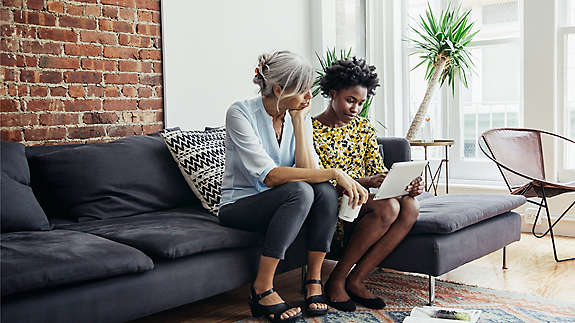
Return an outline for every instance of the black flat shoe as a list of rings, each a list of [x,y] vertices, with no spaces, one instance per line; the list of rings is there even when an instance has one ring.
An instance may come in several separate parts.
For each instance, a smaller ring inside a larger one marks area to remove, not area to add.
[[[315,295],[305,298],[306,309],[306,313],[310,316],[322,316],[327,314],[328,310],[327,308],[325,309],[311,309],[310,306],[311,304],[316,303],[326,304],[327,306],[327,301],[323,293],[320,295]],[[312,284],[319,284],[323,286],[321,280],[307,280],[306,282],[305,280],[305,285]]]
[[[380,297],[370,298],[363,298],[357,295],[356,295],[347,289],[346,290],[347,292],[350,296],[352,300],[365,307],[371,309],[380,310],[378,309],[383,309],[386,305],[384,301]]]
[[[328,299],[328,305],[338,310],[346,312],[354,312],[356,309],[356,304],[351,298],[346,301],[335,302]]]
[[[259,303],[261,299],[275,292],[276,291],[272,288],[260,294],[256,293],[252,285],[250,289],[251,293],[249,300],[249,303],[251,311],[253,317],[260,317],[264,316],[270,321],[275,323],[279,322],[286,323],[296,322],[295,321],[302,316],[301,312],[293,316],[291,316],[285,319],[281,319],[281,315],[288,310],[296,306],[292,306],[285,302],[277,304],[271,305],[263,305]],[[274,317],[270,317],[273,313]]]

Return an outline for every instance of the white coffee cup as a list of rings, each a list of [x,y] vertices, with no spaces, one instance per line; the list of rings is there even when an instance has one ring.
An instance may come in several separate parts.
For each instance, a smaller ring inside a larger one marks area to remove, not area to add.
[[[344,194],[341,199],[341,200],[338,217],[341,219],[348,222],[353,222],[357,217],[361,208],[361,205],[357,206],[353,205],[349,206],[349,196]]]

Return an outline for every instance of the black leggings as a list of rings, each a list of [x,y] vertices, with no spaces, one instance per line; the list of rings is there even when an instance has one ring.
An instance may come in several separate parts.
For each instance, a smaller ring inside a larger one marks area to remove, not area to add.
[[[329,247],[336,227],[338,203],[336,191],[329,182],[314,184],[309,184],[305,182],[289,182],[251,196],[240,199],[233,203],[225,205],[219,209],[219,220],[222,225],[249,231],[261,232],[265,233],[265,241],[261,255],[274,258],[283,259],[287,249],[293,242],[304,225],[307,229],[307,247],[309,251],[329,252]]]

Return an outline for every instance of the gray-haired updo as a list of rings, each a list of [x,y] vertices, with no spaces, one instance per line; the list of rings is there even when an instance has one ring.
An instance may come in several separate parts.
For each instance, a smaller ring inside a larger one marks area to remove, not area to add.
[[[313,84],[313,68],[309,62],[302,57],[294,53],[287,51],[275,51],[277,52],[263,54],[258,57],[258,63],[253,82],[260,87],[260,93],[264,96],[268,96],[273,95],[273,86],[277,84],[283,89],[280,97],[288,97],[296,94],[300,94],[310,90]]]

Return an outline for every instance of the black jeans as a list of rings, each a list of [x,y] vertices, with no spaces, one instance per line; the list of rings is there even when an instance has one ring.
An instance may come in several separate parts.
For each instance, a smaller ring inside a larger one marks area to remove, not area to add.
[[[290,182],[251,196],[240,199],[233,203],[225,205],[219,210],[219,220],[222,225],[239,229],[265,233],[265,241],[261,255],[269,257],[283,259],[287,249],[293,242],[304,225],[307,230],[307,247],[309,251],[329,252],[329,247],[336,227],[338,204],[337,195],[333,186],[328,182],[313,184],[309,184],[305,182]]]

